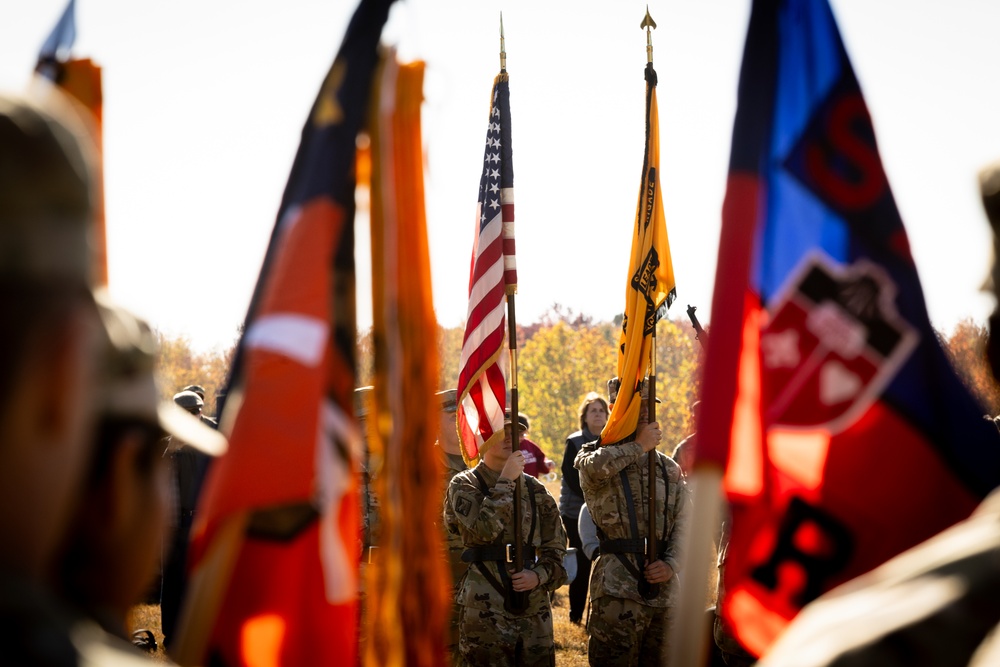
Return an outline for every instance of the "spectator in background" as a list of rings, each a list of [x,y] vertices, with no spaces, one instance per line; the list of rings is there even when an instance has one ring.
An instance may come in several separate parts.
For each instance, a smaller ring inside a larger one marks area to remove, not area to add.
[[[530,421],[524,413],[519,413],[518,417],[519,427],[519,450],[523,452],[525,462],[524,473],[537,478],[547,473],[555,467],[555,463],[546,457],[544,453],[537,444],[526,437],[530,427]]]
[[[569,540],[569,546],[576,548],[578,564],[578,573],[569,588],[570,607],[569,620],[577,625],[581,622],[588,597],[588,591],[591,562],[584,553],[578,529],[579,515],[584,502],[583,493],[580,484],[579,472],[574,466],[574,461],[583,444],[597,440],[608,419],[608,404],[597,392],[591,392],[584,398],[578,413],[580,430],[570,434],[566,440],[566,447],[561,467],[562,474],[561,493],[559,503],[560,512]]]
[[[208,416],[204,414],[204,406],[206,399],[206,391],[202,386],[194,384],[196,385],[189,385],[180,390],[183,392],[193,392],[201,399],[202,405],[199,417],[203,423],[213,428],[218,428],[218,424],[217,419]]]
[[[690,470],[694,462],[696,442],[697,438],[696,434],[691,434],[675,446],[673,453],[671,457],[680,467],[683,474],[686,476]]]
[[[176,499],[175,515],[173,519],[173,536],[164,560],[161,594],[161,622],[165,645],[169,650],[176,631],[180,609],[187,583],[186,570],[187,550],[200,492],[212,458],[200,450],[177,438],[171,438],[165,454],[172,461],[174,491]],[[205,423],[202,419],[203,399],[191,390],[184,390],[174,395],[173,402],[179,407]]]

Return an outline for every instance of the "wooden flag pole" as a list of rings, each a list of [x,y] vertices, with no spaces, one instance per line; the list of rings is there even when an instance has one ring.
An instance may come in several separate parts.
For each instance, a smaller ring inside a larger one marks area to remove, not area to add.
[[[516,322],[515,317],[515,299],[513,293],[507,293],[508,333],[510,360],[510,401],[512,453],[519,450],[519,436],[520,426],[518,416],[517,354]],[[524,568],[522,526],[522,509],[520,500],[522,491],[522,475],[516,479],[513,509],[514,533],[514,556],[513,560],[515,572],[521,572]]]
[[[656,464],[657,450],[655,447],[647,453],[648,481],[648,494],[647,563],[651,563],[658,560],[658,551],[656,525]],[[648,408],[649,423],[656,421],[655,407],[656,403],[656,386],[655,363],[656,334],[654,325],[653,333],[651,338],[650,367],[647,402]],[[665,499],[665,511],[666,509],[667,499]]]
[[[657,560],[658,551],[655,514],[656,510],[656,449],[654,448],[647,454],[648,476],[648,506],[647,547],[646,560],[648,564]],[[648,402],[648,419],[649,423],[656,421],[655,409],[656,389],[655,365],[656,332],[655,317],[651,340],[649,381],[647,398]],[[647,5],[646,15],[639,27],[646,29],[647,43],[646,47],[647,57],[647,66],[651,66],[653,62],[653,50],[651,38],[651,29],[655,29],[656,25],[651,16]],[[646,124],[648,141],[650,120],[647,108]]]
[[[512,453],[519,450],[519,418],[517,368],[517,347],[515,301],[516,286],[508,285],[506,291],[508,326],[508,344],[510,356],[510,392],[511,438]],[[519,475],[515,483],[513,510],[513,540],[513,562],[515,574],[524,570],[523,537],[522,525],[523,515],[521,503],[523,475]],[[509,602],[512,611],[519,613],[527,608],[528,596],[526,592],[517,593],[510,591]],[[500,49],[501,75],[506,75],[506,57],[502,15],[501,11],[500,20]]]

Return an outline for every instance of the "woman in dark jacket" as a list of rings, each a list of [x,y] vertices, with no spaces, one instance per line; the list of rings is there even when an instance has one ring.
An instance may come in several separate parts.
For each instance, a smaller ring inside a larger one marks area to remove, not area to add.
[[[567,437],[565,452],[561,467],[562,477],[559,509],[569,540],[569,546],[576,548],[578,567],[577,575],[569,587],[570,609],[569,620],[574,623],[580,623],[587,600],[591,562],[584,554],[578,528],[579,515],[584,502],[583,494],[580,486],[579,471],[575,469],[573,464],[576,456],[583,444],[597,440],[608,418],[608,403],[598,394],[592,391],[585,398],[579,409],[579,417],[580,429]]]

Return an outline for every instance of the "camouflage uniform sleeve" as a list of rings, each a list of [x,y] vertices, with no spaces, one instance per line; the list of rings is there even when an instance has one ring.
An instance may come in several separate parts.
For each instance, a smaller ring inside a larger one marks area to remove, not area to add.
[[[532,484],[537,487],[531,491],[536,494],[540,543],[537,553],[537,563],[531,568],[539,578],[540,587],[549,591],[554,591],[564,584],[567,577],[563,562],[566,553],[567,537],[557,505],[545,487],[540,484]]]
[[[692,507],[690,490],[685,479],[676,465],[666,469],[670,478],[670,494],[675,499],[672,505],[671,530],[668,540],[668,545],[663,560],[675,573],[679,571],[681,560],[681,548],[687,539],[691,521]]]
[[[588,489],[594,489],[602,486],[630,464],[639,459],[644,453],[641,445],[635,442],[629,442],[611,446],[597,446],[593,443],[589,443],[582,448],[575,460],[574,465],[580,472],[581,486],[584,490],[586,498]]]
[[[462,532],[479,542],[489,543],[504,533],[505,526],[511,522],[514,482],[500,477],[484,499],[481,491],[469,475],[459,474],[454,477],[449,487],[445,513],[446,521],[449,526],[460,525],[465,528]]]

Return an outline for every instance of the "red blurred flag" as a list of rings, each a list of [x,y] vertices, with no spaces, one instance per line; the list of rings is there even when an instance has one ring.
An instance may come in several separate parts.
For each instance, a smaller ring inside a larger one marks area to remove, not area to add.
[[[742,68],[712,312],[712,342],[708,350],[699,423],[699,459],[725,467],[724,482],[731,506],[732,528],[725,569],[723,612],[742,644],[761,655],[805,604],[827,590],[867,571],[965,517],[1000,480],[1000,453],[996,430],[953,373],[930,325],[905,232],[881,163],[869,114],[828,3],[814,0],[756,0],[753,7]]]
[[[356,139],[364,121],[377,59],[377,44],[392,0],[361,0],[307,122],[237,352],[221,426],[230,433],[230,451],[210,469],[191,546],[191,577],[177,656],[183,664],[270,665],[356,664],[357,658],[357,590],[359,515],[356,472],[360,443],[353,412],[355,325],[353,241]]]

